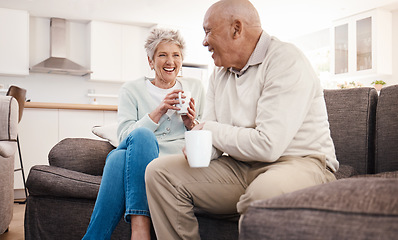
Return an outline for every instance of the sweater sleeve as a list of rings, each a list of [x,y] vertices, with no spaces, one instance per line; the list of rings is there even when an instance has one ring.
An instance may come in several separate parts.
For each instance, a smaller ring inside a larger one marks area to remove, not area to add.
[[[146,127],[154,132],[160,125],[152,121],[148,114],[140,119],[138,113],[138,102],[133,93],[130,92],[126,87],[122,87],[119,93],[118,118],[119,125],[118,128],[118,135],[119,141],[121,141],[128,136],[129,133],[135,129],[141,127]]]
[[[205,121],[204,130],[210,130],[212,133],[212,141],[213,143],[211,160],[216,159],[222,155],[223,151],[215,147],[215,142],[219,142],[221,140],[216,136],[217,132],[214,131],[214,127],[212,127],[205,128],[210,125],[208,123],[211,122],[210,127],[212,123],[216,123],[212,125],[218,125],[217,124],[217,120],[215,112],[215,108],[214,91],[215,91],[214,86],[214,81],[215,74],[214,70],[210,77],[209,81],[209,85],[207,90],[206,99],[206,106],[203,117],[203,121]]]

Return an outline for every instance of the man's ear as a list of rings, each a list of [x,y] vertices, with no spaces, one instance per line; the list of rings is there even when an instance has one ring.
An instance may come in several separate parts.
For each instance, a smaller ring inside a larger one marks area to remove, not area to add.
[[[242,22],[240,20],[236,19],[236,21],[235,19],[232,26],[233,28],[233,38],[235,39],[239,37],[241,35],[242,31]]]

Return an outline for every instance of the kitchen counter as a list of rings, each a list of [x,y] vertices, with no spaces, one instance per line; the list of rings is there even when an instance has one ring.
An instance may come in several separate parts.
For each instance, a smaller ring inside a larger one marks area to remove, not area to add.
[[[117,106],[115,105],[104,105],[86,104],[82,104],[62,103],[57,103],[37,102],[25,102],[25,108],[32,108],[53,109],[64,109],[85,110],[96,110],[113,111],[117,111]]]

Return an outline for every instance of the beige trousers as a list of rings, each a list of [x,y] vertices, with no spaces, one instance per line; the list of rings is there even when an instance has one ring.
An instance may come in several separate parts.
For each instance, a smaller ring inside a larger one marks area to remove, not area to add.
[[[191,240],[200,239],[197,219],[193,211],[194,206],[202,209],[207,212],[215,214],[230,214],[237,213],[244,214],[246,210],[252,201],[271,198],[286,193],[335,180],[334,174],[327,170],[324,156],[313,155],[305,157],[285,156],[273,163],[251,162],[241,162],[229,157],[223,157],[212,161],[208,168],[190,168],[183,155],[171,155],[156,159],[148,165],[145,176],[148,200],[151,216],[158,239],[187,239]]]

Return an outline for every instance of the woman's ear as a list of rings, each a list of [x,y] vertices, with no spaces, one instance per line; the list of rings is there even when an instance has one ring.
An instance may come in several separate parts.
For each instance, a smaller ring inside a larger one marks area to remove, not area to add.
[[[235,21],[234,19],[233,26],[233,38],[235,39],[239,37],[241,35],[242,31],[242,22],[240,20],[236,19]]]
[[[153,60],[151,60],[149,56],[147,56],[149,65],[152,71],[154,69],[154,65]]]

